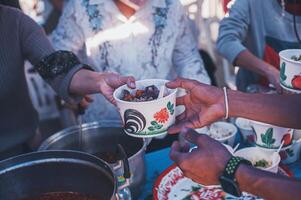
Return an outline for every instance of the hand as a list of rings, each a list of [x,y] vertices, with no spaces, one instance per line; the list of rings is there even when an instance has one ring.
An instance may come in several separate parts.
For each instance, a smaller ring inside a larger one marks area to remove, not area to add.
[[[280,78],[280,74],[279,70],[274,67],[273,66],[268,64],[267,67],[267,69],[265,73],[268,80],[270,84],[272,84],[276,89],[278,93],[281,93]]]
[[[176,103],[178,105],[184,105],[186,110],[182,114],[177,117],[177,124],[168,130],[169,133],[178,133],[183,127],[192,128],[199,128],[210,124],[225,116],[224,96],[222,90],[215,87],[203,84],[193,80],[179,78],[174,81],[167,83],[167,88],[176,88],[180,87],[186,90],[188,94],[184,96],[177,98]]]
[[[113,93],[115,89],[122,85],[127,84],[130,88],[134,89],[136,86],[134,77],[130,76],[122,76],[118,74],[114,73],[100,73],[85,69],[82,69],[73,75],[69,88],[70,95],[71,94],[84,96],[88,94],[102,93],[106,99],[108,99],[111,103],[116,104],[116,103],[113,97]]]
[[[133,89],[136,87],[135,82],[135,78],[131,76],[122,76],[118,74],[114,73],[104,73],[100,75],[99,87],[101,92],[105,97],[108,100],[113,104],[116,105],[116,102],[114,98],[113,97],[113,93],[115,89],[125,84],[129,85],[127,86]]]
[[[171,148],[170,157],[180,168],[183,172],[185,176],[193,180],[194,181],[204,185],[215,185],[219,184],[219,178],[222,174],[227,163],[231,157],[231,154],[227,150],[222,144],[206,135],[198,133],[191,129],[183,129],[184,138],[188,141],[192,143],[197,145],[197,148],[192,150],[192,152],[187,151],[183,152],[178,141],[174,142]]]

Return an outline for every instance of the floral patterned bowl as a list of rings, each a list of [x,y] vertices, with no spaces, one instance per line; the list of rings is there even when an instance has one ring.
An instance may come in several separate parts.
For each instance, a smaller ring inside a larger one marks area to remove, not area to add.
[[[144,138],[155,137],[160,136],[166,134],[168,128],[175,123],[175,106],[177,91],[177,89],[166,89],[168,94],[168,95],[162,98],[150,101],[140,102],[132,102],[121,100],[122,93],[124,89],[130,90],[126,85],[124,85],[115,90],[113,95],[115,100],[116,100],[123,123],[125,133],[131,136],[136,137],[140,137]],[[149,79],[145,80],[136,81],[136,89],[143,89],[148,86],[154,85],[158,88],[170,81],[167,80],[155,79]]]
[[[280,84],[280,85],[282,89],[282,93],[285,94],[301,94],[301,90],[291,89],[287,87],[282,84]]]
[[[283,164],[289,164],[295,162],[300,158],[301,144],[301,130],[295,130],[294,132],[292,144],[290,146],[283,148],[280,152],[281,159]]]
[[[252,121],[252,127],[253,127],[256,134],[256,144],[257,146],[269,149],[278,149],[283,141],[284,141],[284,146],[287,146],[291,144],[292,140],[292,135],[293,131],[292,130],[288,128],[284,128],[272,125],[259,122],[255,121]]]
[[[246,159],[250,161],[254,165],[257,161],[264,160],[271,164],[272,165],[266,168],[258,168],[260,169],[274,173],[277,173],[278,171],[279,164],[281,159],[279,154],[270,150],[267,150],[263,148],[257,147],[247,147],[249,148],[244,148],[239,150],[234,153],[235,156],[238,156]]]
[[[255,140],[256,136],[251,124],[251,120],[250,120],[243,118],[237,118],[235,122],[236,126],[239,128],[242,138],[244,142],[244,143],[253,144],[255,143]]]
[[[292,59],[292,56],[300,56],[301,54],[301,49],[290,49],[282,51],[279,53],[280,59],[280,84],[286,88],[296,90],[301,90],[301,61],[296,61]]]

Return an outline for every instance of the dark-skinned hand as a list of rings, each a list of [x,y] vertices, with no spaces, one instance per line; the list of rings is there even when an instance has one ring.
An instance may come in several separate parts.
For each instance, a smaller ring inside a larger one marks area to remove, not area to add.
[[[208,136],[203,134],[199,134],[192,129],[185,129],[185,128],[181,131],[185,139],[189,142],[197,145],[198,147],[189,152],[186,144],[184,147],[180,146],[179,142],[174,142],[171,148],[170,157],[180,168],[183,172],[185,176],[193,180],[194,181],[204,185],[215,185],[220,184],[219,178],[222,174],[227,163],[231,157],[230,152],[219,142],[213,139]]]
[[[218,88],[208,85],[200,83],[196,81],[182,78],[177,78],[176,80],[168,83],[165,85],[169,88],[181,88],[186,90],[187,94],[184,96],[177,98],[176,103],[178,105],[184,105],[186,110],[182,114],[177,117],[177,123],[167,131],[171,134],[178,133],[183,127],[192,128],[200,128],[204,126],[208,125],[220,119],[225,116],[224,96],[222,90]]]

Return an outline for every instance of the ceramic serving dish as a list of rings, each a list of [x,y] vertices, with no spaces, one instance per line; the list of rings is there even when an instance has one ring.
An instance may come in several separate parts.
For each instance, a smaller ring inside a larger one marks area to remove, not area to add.
[[[184,175],[180,169],[174,165],[172,165],[161,174],[156,181],[153,190],[153,200],[182,200],[186,199],[201,200],[232,200],[236,199],[243,200],[256,200],[261,198],[259,198],[247,193],[243,193],[243,195],[239,198],[230,195],[224,192],[220,186],[207,186],[207,187],[197,183],[186,177]],[[288,174],[283,170],[279,167],[279,172],[284,175],[288,176]]]
[[[116,89],[113,95],[117,103],[118,108],[123,122],[124,130],[128,135],[135,137],[144,137],[142,138],[162,136],[162,135],[166,134],[168,128],[175,123],[175,106],[177,91],[177,89],[166,89],[167,96],[157,99],[151,101],[139,102],[132,102],[121,100],[122,96],[123,90],[130,90],[126,84]],[[153,79],[144,80],[136,81],[136,89],[144,90],[147,86],[154,85],[158,88],[166,84],[169,80]]]
[[[289,50],[284,50],[279,53],[280,59],[280,79],[281,85],[282,85],[286,88],[296,90],[301,90],[301,61],[296,61],[291,58],[294,56],[300,57],[301,53],[301,49],[287,49]]]
[[[234,153],[235,156],[238,156],[246,159],[250,161],[254,166],[257,162],[260,166],[255,166],[258,167],[260,169],[274,173],[277,173],[278,171],[279,164],[281,159],[279,154],[275,152],[263,149],[264,148],[256,147],[247,147],[249,148],[244,148],[239,150]],[[267,167],[259,167],[261,166],[259,162],[265,162],[267,163]]]
[[[252,126],[256,134],[256,145],[260,147],[271,149],[278,149],[283,141],[284,141],[284,146],[287,146],[291,144],[293,131],[292,129],[280,127],[268,124],[255,121],[252,121]]]

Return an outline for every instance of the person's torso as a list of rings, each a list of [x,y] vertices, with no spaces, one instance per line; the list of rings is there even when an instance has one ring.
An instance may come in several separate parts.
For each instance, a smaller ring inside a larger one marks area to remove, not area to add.
[[[293,15],[285,11],[283,12],[281,5],[279,4],[277,0],[249,0],[248,3],[250,4],[249,17],[250,23],[247,31],[247,35],[243,43],[246,47],[249,50],[256,56],[261,59],[279,69],[279,58],[278,53],[283,50],[288,49],[297,48],[301,48],[301,44],[297,40],[296,34],[294,28]],[[261,83],[259,84],[267,85],[268,83],[266,79],[245,69],[241,69],[238,75],[238,79],[245,83],[242,85],[256,84]],[[296,16],[296,26],[298,31],[301,37],[301,16]],[[242,86],[238,86],[243,90]]]
[[[250,17],[251,23],[248,31],[248,35],[245,42],[247,48],[251,50],[258,57],[263,59],[276,67],[279,67],[279,58],[278,53],[283,50],[288,49],[297,48],[301,48],[301,44],[298,42],[294,28],[293,15],[283,10],[277,0],[268,0],[264,1],[258,0],[252,0],[254,1],[249,1],[250,5]],[[301,15],[296,16],[296,26],[301,38]]]
[[[178,29],[181,17],[177,12],[179,1],[163,0],[150,1],[147,5],[128,19],[122,15],[116,6],[113,1],[96,0],[92,1],[82,0],[80,5],[78,2],[76,9],[78,13],[77,23],[80,24],[85,40],[85,45],[81,52],[85,53],[79,57],[84,57],[84,61],[92,66],[98,71],[103,72],[107,71],[116,72],[123,75],[133,75],[137,80],[142,79],[156,78],[165,79],[171,79],[175,78],[177,73],[172,63],[173,52],[176,44],[177,37],[180,30]],[[115,108],[100,95],[94,95],[95,102],[88,108],[84,117],[84,122],[106,119],[119,120],[119,115]]]
[[[0,7],[0,47],[0,106],[1,110],[0,115],[0,137],[16,132],[20,133],[22,129],[31,129],[37,124],[37,117],[30,100],[28,93],[24,70],[24,59],[25,55],[23,55],[21,46],[22,40],[19,34],[19,29],[20,15],[15,11],[6,7]],[[16,141],[7,141],[6,144],[18,142],[16,137]],[[23,136],[20,140],[24,139]]]

